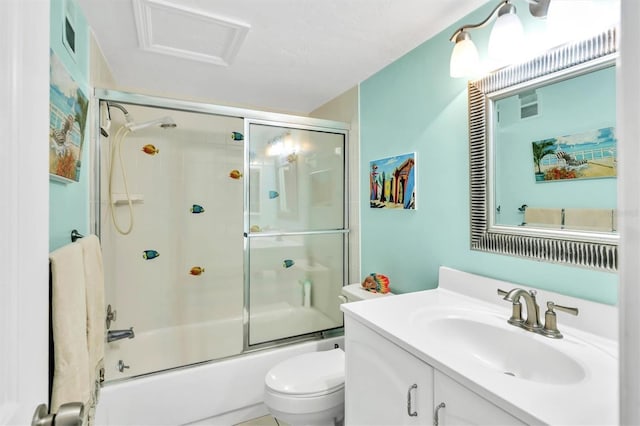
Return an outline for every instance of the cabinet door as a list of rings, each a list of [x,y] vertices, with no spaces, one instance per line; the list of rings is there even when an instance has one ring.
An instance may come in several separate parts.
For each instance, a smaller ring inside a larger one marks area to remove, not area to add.
[[[441,403],[445,403],[445,407],[438,410],[438,424],[441,426],[452,425],[525,425],[525,424],[505,411],[459,384],[447,376],[435,370],[434,377],[434,404],[437,408]]]
[[[363,325],[345,316],[345,346],[346,360],[345,383],[345,425],[351,426],[396,425],[419,425],[431,424],[433,409],[433,371],[431,367]]]

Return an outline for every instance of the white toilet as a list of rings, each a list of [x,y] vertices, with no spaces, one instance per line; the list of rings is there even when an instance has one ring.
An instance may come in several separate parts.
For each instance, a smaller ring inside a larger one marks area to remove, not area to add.
[[[274,366],[267,374],[265,378],[265,386],[264,403],[274,417],[293,426],[338,426],[343,424],[344,414],[344,371],[345,363],[343,349],[334,349],[329,351],[312,352],[290,358]],[[360,284],[352,284],[342,288],[342,294],[339,298],[342,303],[387,296],[392,293],[382,294],[369,292],[363,289]]]

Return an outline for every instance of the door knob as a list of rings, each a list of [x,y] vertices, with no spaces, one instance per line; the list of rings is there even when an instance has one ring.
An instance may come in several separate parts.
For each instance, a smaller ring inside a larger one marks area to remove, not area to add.
[[[72,402],[61,405],[55,415],[54,422],[54,426],[82,426],[84,415],[84,404],[80,402]]]
[[[84,404],[80,402],[71,402],[60,406],[57,413],[53,414],[48,414],[48,409],[46,404],[40,404],[36,409],[30,426],[82,426],[84,415]]]
[[[54,415],[48,413],[48,409],[46,404],[40,404],[36,409],[30,426],[52,426],[53,424]]]

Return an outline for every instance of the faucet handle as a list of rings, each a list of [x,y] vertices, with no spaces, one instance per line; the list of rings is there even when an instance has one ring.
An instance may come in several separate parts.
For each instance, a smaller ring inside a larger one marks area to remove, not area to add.
[[[512,302],[512,316],[508,319],[508,323],[514,325],[519,326],[524,323],[522,316],[522,307],[521,303],[517,300]],[[507,296],[508,292],[501,289],[497,289],[497,294],[502,297]]]
[[[554,311],[554,309],[577,316],[579,312],[578,308],[569,307],[558,305],[551,301],[547,301],[547,310],[545,313],[545,324],[543,330],[541,331],[545,336],[553,338],[561,338],[563,337],[557,328],[557,323],[556,314]]]
[[[578,308],[570,307],[569,307],[558,305],[551,301],[547,301],[547,308],[552,310],[556,309],[563,312],[568,313],[572,315],[577,316],[579,312]]]
[[[116,321],[117,313],[116,309],[112,309],[112,307],[110,303],[107,308],[106,319],[106,326],[107,330],[110,329],[111,323]]]

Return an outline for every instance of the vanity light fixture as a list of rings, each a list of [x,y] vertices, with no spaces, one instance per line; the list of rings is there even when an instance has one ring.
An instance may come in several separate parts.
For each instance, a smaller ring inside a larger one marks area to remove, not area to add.
[[[479,71],[479,57],[477,49],[471,38],[468,30],[485,27],[495,18],[497,18],[491,33],[489,41],[489,56],[494,59],[501,60],[515,56],[522,48],[524,37],[524,31],[522,25],[516,13],[516,7],[508,0],[502,0],[492,11],[485,20],[477,24],[465,25],[456,30],[450,39],[455,44],[450,61],[450,76],[455,78],[462,77],[467,77]],[[527,0],[529,4],[529,10],[532,16],[542,18],[547,16],[550,0]]]

